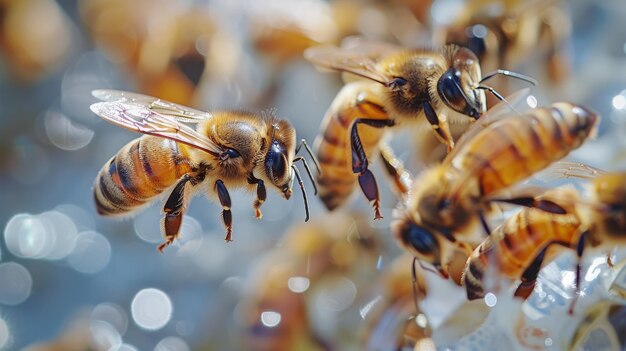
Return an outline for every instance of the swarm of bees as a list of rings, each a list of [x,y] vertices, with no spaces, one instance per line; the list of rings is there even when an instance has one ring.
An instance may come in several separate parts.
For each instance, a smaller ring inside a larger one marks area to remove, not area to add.
[[[370,164],[380,157],[391,189],[399,199],[389,231],[405,255],[381,275],[383,301],[369,318],[361,341],[363,349],[399,349],[405,347],[432,347],[427,328],[407,327],[407,321],[422,315],[419,305],[427,290],[423,277],[428,270],[463,287],[469,300],[484,298],[486,294],[510,291],[510,295],[526,300],[533,293],[541,268],[556,257],[553,247],[561,247],[576,253],[574,298],[568,313],[577,314],[575,303],[584,282],[581,277],[583,253],[600,251],[612,266],[611,249],[623,245],[626,228],[626,173],[600,170],[581,163],[563,162],[566,157],[595,135],[601,117],[589,107],[568,100],[545,106],[519,109],[529,98],[528,90],[510,90],[508,85],[486,85],[490,79],[500,76],[532,84],[543,83],[508,69],[523,51],[540,44],[549,47],[546,64],[555,80],[563,75],[559,45],[568,34],[568,27],[530,17],[514,0],[496,17],[470,16],[444,30],[443,41],[437,48],[415,47],[350,37],[339,45],[302,43],[296,49],[317,68],[342,73],[345,83],[328,108],[312,151],[304,140],[299,142],[289,120],[278,118],[274,112],[202,111],[144,95],[113,90],[96,90],[93,95],[102,100],[90,109],[108,122],[145,135],[129,143],[104,165],[94,182],[94,196],[99,214],[110,216],[125,216],[168,193],[163,209],[161,252],[177,239],[190,196],[201,191],[221,204],[227,242],[233,240],[234,230],[229,189],[242,188],[256,194],[253,201],[254,217],[261,219],[261,206],[267,199],[266,184],[288,200],[296,179],[304,197],[305,220],[309,220],[309,200],[297,162],[301,161],[317,196],[329,211],[342,212],[357,184],[378,220],[382,218],[380,189]],[[273,273],[271,263],[258,275],[267,280],[256,289],[264,292],[246,298],[252,316],[247,327],[259,349],[280,349],[306,343],[310,349],[328,349],[328,343],[304,329],[310,328],[305,300],[290,293],[285,285],[295,271]],[[444,150],[427,169],[415,170],[405,167],[388,142],[389,131],[410,130],[416,139],[433,138],[441,144],[416,153],[435,153],[436,146]],[[321,253],[301,252],[287,246],[289,257],[272,254],[271,262],[300,267],[305,257],[317,259],[343,240],[321,233],[324,248]],[[531,187],[526,181],[546,170],[560,175],[563,180],[577,178],[588,184],[585,192],[569,184],[554,188]],[[262,306],[271,305],[274,311],[283,311],[289,329],[268,334],[257,319]],[[561,7],[552,2],[542,5],[539,13],[547,18]],[[511,281],[511,287],[491,283],[491,273]],[[517,212],[503,219],[501,226],[494,225],[509,207],[517,207]],[[314,172],[302,156],[297,156],[300,150],[307,151],[316,168]],[[307,271],[311,283],[321,279],[322,271]],[[488,29],[480,38],[471,28],[478,26]],[[336,263],[328,262],[323,271],[338,271]],[[532,44],[524,41],[529,30],[536,35]],[[487,101],[487,93],[500,102],[495,105]],[[332,229],[344,234],[345,224]],[[371,338],[383,330],[385,338]],[[381,347],[380,339],[390,344]]]

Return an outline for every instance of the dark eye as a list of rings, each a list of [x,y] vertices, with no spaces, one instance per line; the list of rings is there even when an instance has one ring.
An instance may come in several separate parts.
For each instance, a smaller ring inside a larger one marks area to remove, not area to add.
[[[406,79],[400,77],[396,77],[389,83],[389,87],[390,87],[393,89],[397,89],[407,84],[407,80],[404,80]]]
[[[266,158],[265,164],[267,172],[271,180],[276,181],[281,179],[284,177],[286,170],[286,160],[283,154],[283,148],[277,141],[273,141],[271,145]]]
[[[420,253],[426,255],[432,254],[436,251],[438,251],[438,243],[434,236],[432,232],[416,224],[411,222],[402,230],[401,235],[403,242],[412,247]]]
[[[225,160],[234,158],[239,157],[241,156],[239,152],[237,150],[230,148],[228,148],[220,154],[220,158],[221,160]]]
[[[442,76],[439,80],[437,87],[439,96],[447,106],[458,112],[477,119],[481,114],[478,107],[474,107],[474,105],[465,94],[461,86],[460,76],[454,68],[449,68]]]

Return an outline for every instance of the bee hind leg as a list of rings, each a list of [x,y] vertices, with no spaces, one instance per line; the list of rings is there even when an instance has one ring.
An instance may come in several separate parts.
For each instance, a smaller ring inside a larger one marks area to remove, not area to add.
[[[391,147],[385,143],[380,143],[380,153],[384,168],[392,179],[393,190],[396,194],[396,196],[400,198],[408,193],[411,187],[412,179],[412,175],[405,169],[401,160],[396,157]]]
[[[187,173],[178,181],[166,202],[163,210],[165,214],[162,224],[163,232],[165,239],[165,241],[156,248],[161,252],[168,246],[178,237],[188,197],[185,194],[186,184],[192,179]]]
[[[551,245],[555,244],[563,246],[569,249],[570,244],[566,242],[558,241],[551,241],[538,253],[531,263],[522,274],[521,281],[513,296],[520,297],[525,300],[530,296],[534,289],[539,272],[543,264],[545,254],[550,246]]]
[[[370,203],[372,203],[375,211],[375,219],[381,219],[379,199],[379,194],[375,178],[373,174],[368,168],[368,160],[358,133],[358,124],[363,124],[377,128],[381,128],[393,126],[395,122],[390,119],[384,120],[357,118],[352,126],[350,139],[351,143],[352,159],[352,169],[354,173],[359,174],[358,179],[362,191]]]
[[[224,224],[226,228],[225,242],[232,242],[232,215],[231,208],[232,204],[230,196],[228,191],[222,180],[217,180],[215,183],[215,188],[221,205],[223,209],[222,214]]]

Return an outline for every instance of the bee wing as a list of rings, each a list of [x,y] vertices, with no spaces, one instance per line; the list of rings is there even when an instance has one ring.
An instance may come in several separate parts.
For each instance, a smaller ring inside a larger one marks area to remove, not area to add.
[[[377,61],[380,57],[389,52],[390,48],[385,48],[381,55],[381,50],[375,50],[375,43],[369,43],[366,45],[358,45],[354,42],[346,47],[339,47],[326,45],[313,47],[305,50],[304,57],[318,68],[324,70],[329,70],[349,73],[361,77],[378,82],[384,85],[388,85],[393,78],[384,74],[377,69]]]
[[[107,121],[118,126],[137,132],[144,134],[158,136],[176,141],[204,151],[215,156],[219,155],[222,151],[220,147],[205,136],[185,125],[174,115],[157,112],[158,109],[152,109],[150,104],[140,101],[123,100],[96,103],[91,105],[90,108],[93,112]]]
[[[599,176],[607,173],[607,171],[591,166],[581,162],[563,161],[556,161],[534,177],[545,182],[549,182],[562,179],[575,178],[587,180],[591,180]]]
[[[530,89],[528,88],[524,88],[510,95],[505,98],[506,102],[502,101],[492,107],[469,127],[458,140],[454,148],[446,157],[444,162],[450,162],[460,150],[462,150],[467,143],[474,138],[476,134],[487,128],[494,123],[505,118],[516,116],[530,109],[530,106],[528,100]]]
[[[125,102],[137,105],[142,105],[151,110],[161,114],[169,116],[186,123],[196,123],[211,117],[209,112],[202,111],[147,95],[119,90],[99,89],[91,91],[93,96],[101,100],[109,102]]]

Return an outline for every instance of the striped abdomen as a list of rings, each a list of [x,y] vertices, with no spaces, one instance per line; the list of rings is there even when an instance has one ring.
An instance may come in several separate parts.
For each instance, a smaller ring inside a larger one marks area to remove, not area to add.
[[[488,271],[488,265],[494,268],[489,270],[509,279],[519,279],[525,271],[548,244],[559,242],[563,245],[575,248],[579,239],[581,223],[577,215],[570,213],[562,215],[551,214],[538,209],[522,209],[513,216],[507,219],[504,224],[494,230],[484,242],[476,248],[467,262],[464,274],[462,279],[469,299],[474,299],[483,297],[485,293],[484,278]]]
[[[350,139],[350,135],[353,122],[358,118],[377,119],[384,120],[389,119],[379,100],[380,94],[375,90],[379,89],[377,84],[366,82],[355,82],[344,86],[335,98],[324,118],[321,129],[323,133],[316,139],[317,149],[317,156],[323,173],[317,178],[319,187],[320,197],[328,209],[332,210],[342,204],[351,193],[357,181],[358,174],[352,172],[352,155]],[[357,128],[365,152],[370,162],[374,159],[378,149],[378,144],[383,136],[384,130],[360,124]]]
[[[526,178],[559,160],[578,147],[589,137],[599,120],[599,116],[584,107],[568,103],[555,103],[551,107],[534,109],[522,116],[513,116],[497,122],[474,136],[451,161],[452,165],[462,174],[469,172],[477,176],[482,195],[486,195],[514,184]]]
[[[168,139],[151,136],[144,136],[130,142],[124,147],[102,167],[94,183],[94,196],[98,213],[105,215],[114,215],[126,213],[146,203],[174,184],[184,174],[191,170],[186,152],[175,142]]]

